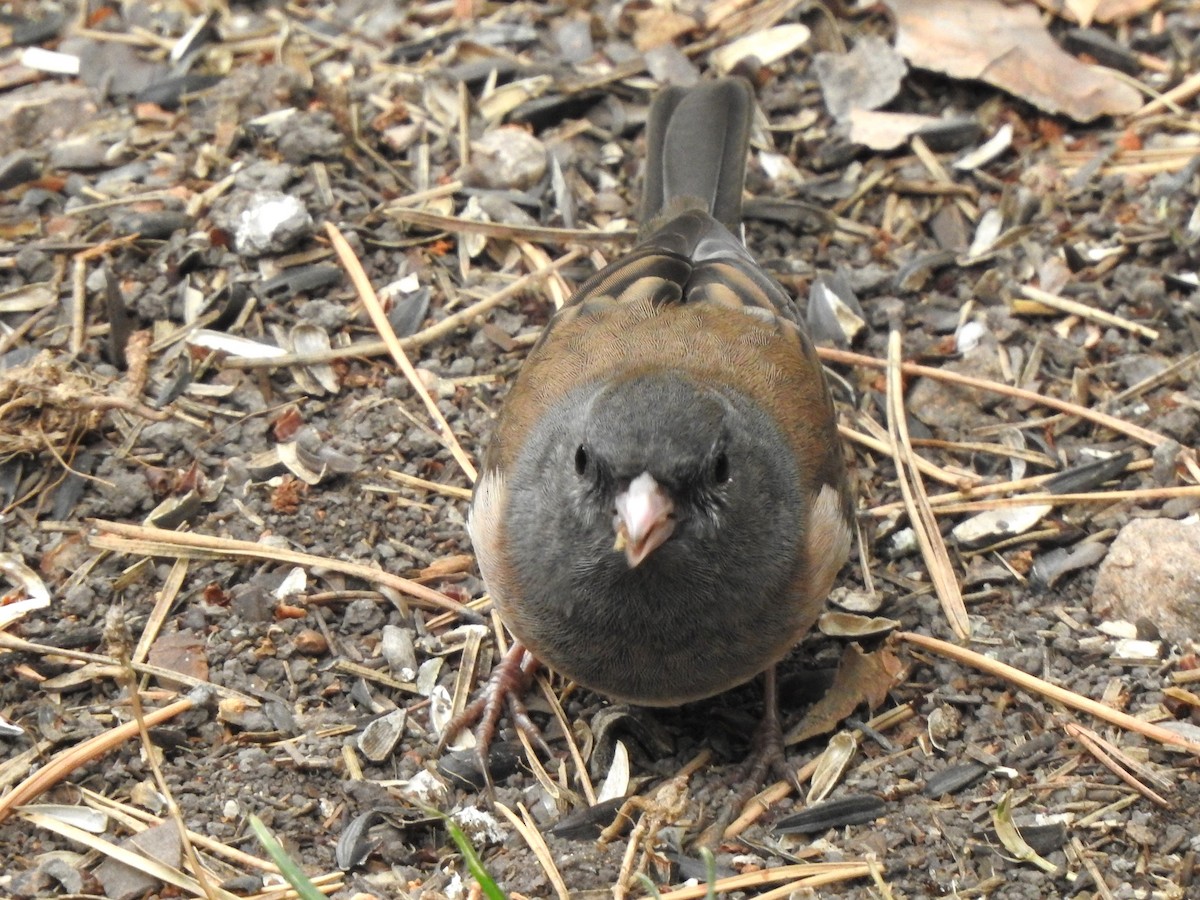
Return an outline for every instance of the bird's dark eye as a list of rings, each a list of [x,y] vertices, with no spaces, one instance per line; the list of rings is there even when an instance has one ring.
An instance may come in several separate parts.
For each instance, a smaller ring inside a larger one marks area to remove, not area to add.
[[[720,484],[729,481],[730,477],[730,466],[728,456],[723,450],[717,456],[714,462],[712,471],[714,482]]]
[[[576,450],[574,460],[575,469],[578,475],[583,475],[587,470],[589,462],[589,454],[584,446],[580,445]]]

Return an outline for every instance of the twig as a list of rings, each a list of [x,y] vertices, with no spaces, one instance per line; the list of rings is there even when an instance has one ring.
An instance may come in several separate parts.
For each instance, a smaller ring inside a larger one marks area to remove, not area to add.
[[[920,547],[934,587],[951,627],[961,640],[970,638],[971,630],[960,587],[954,573],[947,549],[929,505],[924,485],[914,460],[916,455],[912,449],[908,432],[901,380],[901,340],[899,331],[893,330],[889,336],[887,378],[887,401],[888,423],[899,482],[910,522]]]
[[[1113,314],[1026,284],[1020,288],[1021,295],[1029,300],[1048,308],[1126,330],[1152,340],[1157,340],[1160,334],[1157,330]],[[1028,310],[1016,309],[1017,312],[1028,312]]]
[[[87,539],[90,546],[117,552],[157,556],[211,559],[232,556],[267,560],[339,572],[396,590],[414,599],[419,606],[453,612],[459,615],[470,614],[462,605],[443,594],[418,583],[363,564],[244,541],[199,534],[179,532],[103,520],[91,519],[92,532]]]
[[[526,274],[504,288],[413,335],[399,339],[400,346],[406,350],[421,347],[445,337],[544,278],[577,261],[584,253],[579,250],[573,250],[543,269]],[[389,352],[388,344],[383,340],[371,340],[315,353],[299,354],[287,354],[269,358],[227,357],[218,364],[224,368],[269,368],[327,362],[348,358],[380,356]]]
[[[61,781],[81,766],[98,758],[105,753],[139,733],[139,722],[131,720],[62,751],[0,799],[0,822],[4,821],[16,807],[27,803]],[[186,697],[175,701],[167,706],[146,714],[144,720],[147,727],[154,727],[169,721],[182,713],[194,708],[194,701]]]
[[[1200,754],[1200,744],[1161,726],[1147,722],[988,657],[975,651],[935,638],[911,632],[897,632],[897,639],[1005,679],[1028,691],[1048,698],[1071,708],[1087,713],[1126,730],[1135,731],[1161,743],[1180,747],[1191,753]]]
[[[472,482],[477,479],[477,470],[461,446],[448,423],[408,359],[358,258],[341,233],[333,223],[326,223],[326,232],[340,260],[394,360],[422,400],[437,427],[443,443]]]

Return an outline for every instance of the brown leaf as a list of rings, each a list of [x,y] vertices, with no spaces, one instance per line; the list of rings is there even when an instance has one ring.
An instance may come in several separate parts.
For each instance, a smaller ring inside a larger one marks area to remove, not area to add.
[[[1128,20],[1158,6],[1161,0],[1035,0],[1042,8],[1068,21],[1074,21],[1085,27],[1093,20],[1102,23]]]
[[[833,730],[861,704],[865,702],[870,709],[876,709],[886,698],[888,691],[900,681],[904,667],[901,661],[887,646],[871,653],[865,653],[856,645],[847,645],[829,691],[812,707],[798,725],[786,735],[785,744],[792,745]]]
[[[165,634],[155,640],[149,652],[149,662],[158,667],[183,674],[201,681],[207,681],[208,669],[204,640],[192,632],[181,631],[176,633]]]
[[[1141,107],[1141,98],[1136,90],[1107,71],[1085,65],[1061,49],[1045,29],[1036,6],[1024,3],[1009,6],[999,0],[975,0],[971,4],[953,0],[886,0],[897,17],[897,49],[912,65],[960,78],[978,79],[1001,88],[1047,112],[1064,114],[1085,123],[1100,116],[1132,113]]]
[[[470,554],[461,554],[442,558],[435,560],[423,569],[418,576],[422,579],[436,578],[467,571],[474,561],[474,556]]]

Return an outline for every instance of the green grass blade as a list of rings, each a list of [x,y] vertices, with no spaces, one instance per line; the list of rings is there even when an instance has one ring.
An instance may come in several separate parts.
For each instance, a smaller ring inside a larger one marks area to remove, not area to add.
[[[271,858],[279,868],[282,876],[296,891],[301,900],[326,900],[326,896],[319,890],[292,859],[257,816],[252,814],[249,818],[250,827]]]

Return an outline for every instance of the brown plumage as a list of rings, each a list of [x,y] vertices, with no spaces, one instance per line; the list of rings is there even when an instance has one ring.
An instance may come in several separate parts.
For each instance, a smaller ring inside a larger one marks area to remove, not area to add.
[[[732,79],[661,92],[650,112],[643,238],[635,249],[588,280],[550,322],[525,362],[496,423],[472,505],[471,534],[485,581],[506,624],[524,648],[556,671],[613,698],[648,705],[671,705],[716,694],[767,670],[810,629],[850,548],[851,504],[832,405],[818,358],[789,296],[757,265],[736,236],[753,100],[748,84]]]

